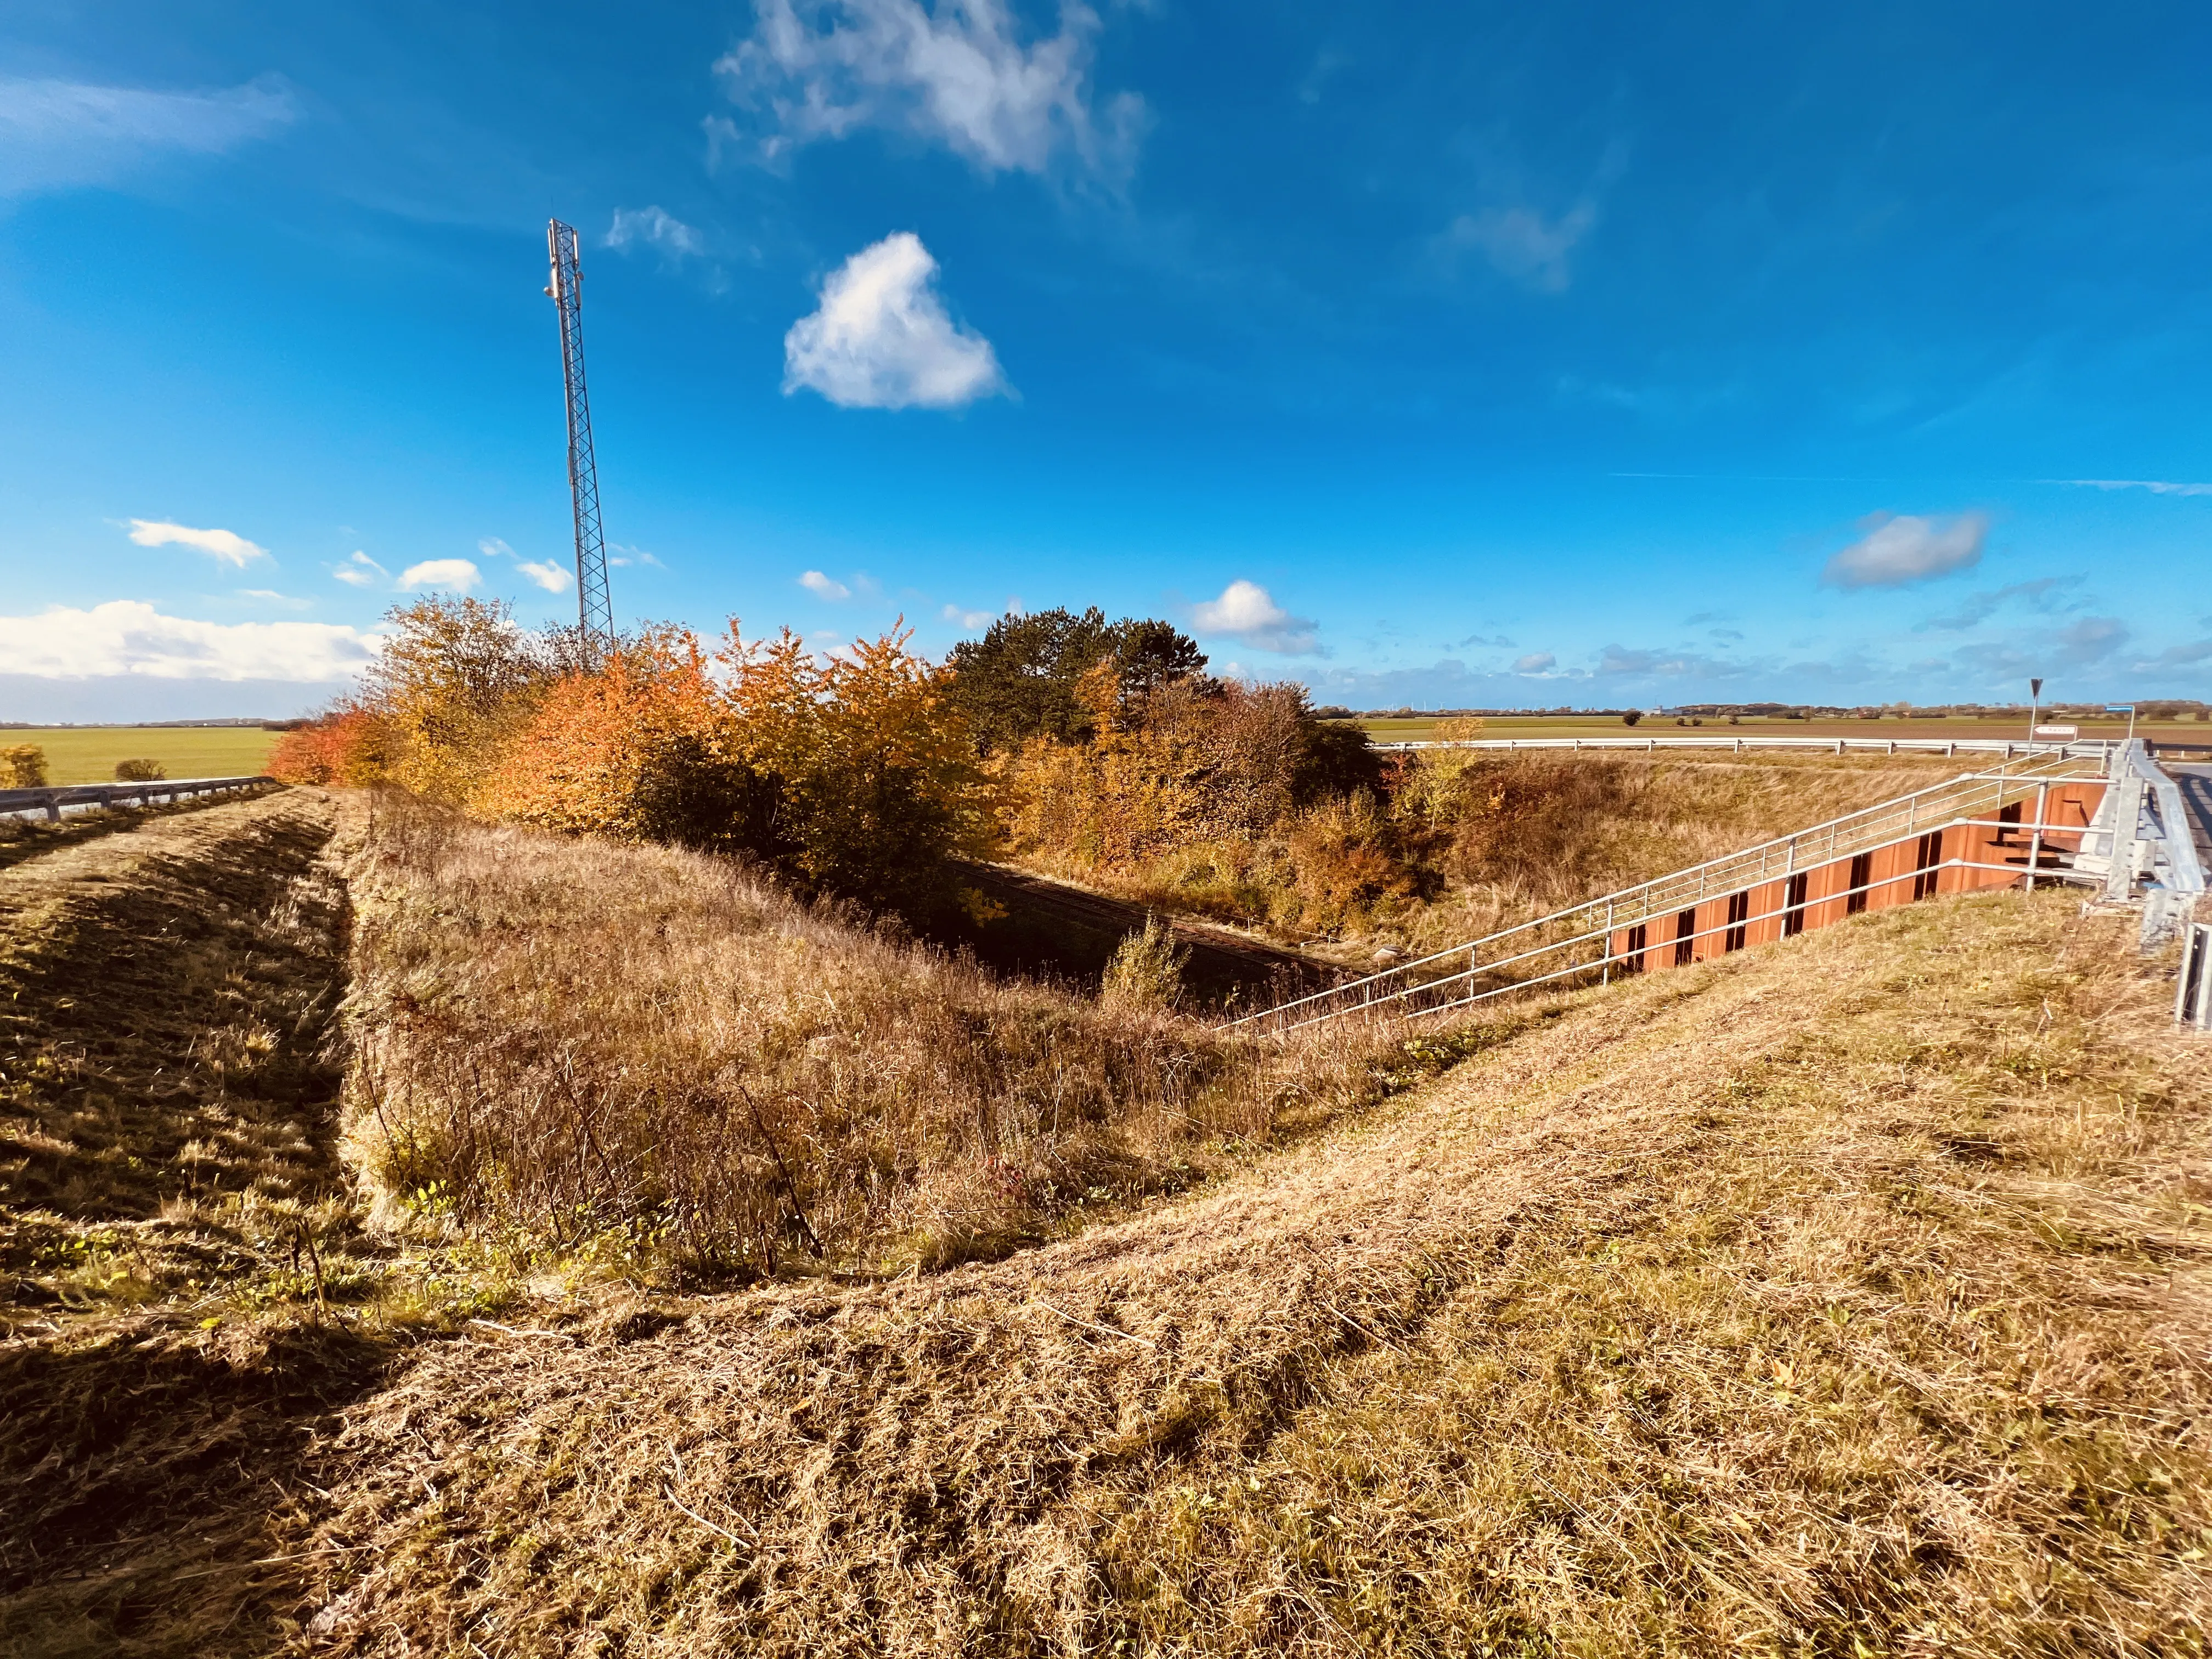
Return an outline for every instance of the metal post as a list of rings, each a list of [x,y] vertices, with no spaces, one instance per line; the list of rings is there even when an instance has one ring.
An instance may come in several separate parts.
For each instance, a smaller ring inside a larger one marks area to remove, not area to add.
[[[2045,821],[2048,784],[2040,784],[2038,790],[2035,805],[2035,825],[2032,835],[2030,860],[2025,890],[2031,892],[2035,890],[2042,844],[2043,826]]]

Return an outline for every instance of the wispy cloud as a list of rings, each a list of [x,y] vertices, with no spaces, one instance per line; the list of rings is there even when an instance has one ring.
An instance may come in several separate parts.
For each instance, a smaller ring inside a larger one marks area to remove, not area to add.
[[[1685,651],[1660,648],[1633,648],[1610,643],[1602,648],[1595,672],[1600,676],[1678,678],[1729,678],[1744,672],[1741,665]]]
[[[988,174],[1009,170],[1044,174],[1063,154],[1087,174],[1115,183],[1127,178],[1145,122],[1144,102],[1133,94],[1115,94],[1097,108],[1088,79],[1100,17],[1081,3],[1062,5],[1059,33],[1024,46],[1012,9],[1001,0],[963,0],[928,9],[918,0],[757,0],[755,32],[714,64],[731,98],[764,118],[758,151],[771,162],[799,146],[872,127],[908,132],[944,145]],[[725,138],[731,124],[714,117]]]
[[[142,546],[155,547],[170,544],[188,545],[234,568],[243,569],[249,562],[270,556],[264,549],[225,528],[199,529],[167,522],[131,519],[130,540]]]
[[[347,585],[362,588],[372,586],[388,578],[388,572],[378,562],[357,550],[343,562],[331,568],[334,579]]]
[[[2085,666],[2103,661],[2124,645],[2131,635],[2130,628],[2119,618],[2108,617],[2085,617],[2060,629],[2057,636],[2058,662],[2067,666]]]
[[[1822,575],[1826,583],[1848,588],[1903,586],[1930,579],[1978,563],[1989,526],[1985,514],[1967,512],[1947,521],[1925,517],[1876,514],[1861,523],[1867,534],[1832,557]]]
[[[2109,491],[2140,489],[2158,495],[2185,496],[2212,495],[2212,483],[2131,479],[2066,479],[2045,481],[2055,483]]]
[[[481,584],[481,572],[475,563],[461,557],[424,561],[408,567],[401,574],[399,586],[410,591],[437,589],[465,592]]]
[[[995,620],[1000,613],[987,610],[968,610],[951,602],[943,606],[940,614],[944,620],[953,623],[964,631],[973,631],[985,627]]]
[[[937,264],[916,235],[902,231],[856,253],[823,284],[819,309],[795,323],[786,336],[786,395],[807,387],[844,408],[954,408],[1006,390],[1006,382],[989,341],[953,322],[935,288]]]
[[[704,240],[699,231],[654,205],[635,210],[617,209],[604,244],[612,249],[625,249],[635,245],[654,249],[672,264],[704,253]]]
[[[116,600],[83,610],[57,606],[32,617],[0,617],[0,656],[10,672],[50,679],[129,675],[168,680],[332,682],[351,678],[373,659],[382,640],[349,626],[298,622],[216,623],[167,616],[143,601]]]
[[[295,102],[287,85],[274,77],[210,92],[165,92],[47,79],[0,78],[0,197],[115,183],[163,154],[217,155],[283,127],[296,116]]]
[[[2212,637],[2170,647],[2151,657],[2134,663],[2132,666],[2139,672],[2170,667],[2187,666],[2212,661]]]
[[[798,584],[818,598],[833,602],[846,600],[852,597],[852,589],[845,584],[829,576],[823,572],[810,569],[797,579]]]
[[[238,597],[285,609],[299,611],[313,608],[313,601],[286,595],[278,591],[264,589],[242,589],[237,591]]]
[[[572,574],[562,565],[550,562],[535,562],[517,560],[517,572],[538,587],[550,593],[558,594],[568,591],[573,584]]]
[[[2021,601],[2038,610],[2048,609],[2051,597],[2079,586],[2083,580],[2077,576],[2037,579],[1970,595],[1948,615],[1931,618],[1919,626],[1923,629],[1965,630],[1979,625],[2010,602]]]
[[[1265,587],[1244,579],[1232,580],[1218,598],[1193,605],[1189,617],[1194,628],[1203,635],[1231,637],[1255,648],[1286,655],[1314,654],[1320,650],[1316,622],[1297,617],[1279,606]]]
[[[1550,217],[1526,206],[1494,208],[1455,218],[1443,234],[1446,249],[1478,251],[1498,272],[1538,293],[1564,293],[1571,281],[1571,255],[1598,222],[1595,204],[1584,199],[1560,216]]]
[[[1542,675],[1555,668],[1557,659],[1553,653],[1547,652],[1539,652],[1527,654],[1516,659],[1512,666],[1514,673],[1526,675]]]

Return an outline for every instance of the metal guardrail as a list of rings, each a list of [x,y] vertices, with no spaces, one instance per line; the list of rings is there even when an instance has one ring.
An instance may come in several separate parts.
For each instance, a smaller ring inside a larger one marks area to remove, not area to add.
[[[2212,1032],[2212,923],[2191,923],[2185,933],[2175,1007],[2175,1022],[2187,1029]]]
[[[171,801],[206,794],[222,793],[277,781],[266,775],[246,777],[171,780],[0,789],[0,817],[41,816],[48,822],[59,822],[67,809],[103,810],[123,805],[147,805],[157,799]]]
[[[1370,743],[1372,750],[1389,752],[1440,749],[1466,749],[1480,750],[1610,750],[1652,752],[1670,749],[1709,749],[1745,752],[1785,750],[1812,750],[1832,753],[1930,754],[1948,757],[1994,755],[2007,759],[2047,755],[2103,762],[2118,744],[2117,740],[2082,739],[2057,743],[1984,738],[1885,738],[1837,737],[1659,736],[1628,737],[1425,740]]]
[[[2208,890],[2207,872],[2197,852],[2193,828],[2178,782],[2155,763],[2145,741],[2133,739],[2120,746],[2109,763],[2110,785],[2084,838],[2075,866],[2102,877],[2108,902],[2141,901],[2143,906],[2142,942],[2147,949],[2172,937],[2187,921],[2199,896]]]
[[[2035,823],[2016,826],[2034,832],[2028,869],[2044,877],[2056,872],[2038,871],[2045,823],[2044,795],[2056,783],[2106,781],[2106,771],[2087,772],[2066,754],[2047,745],[2034,757],[1948,781],[1752,848],[1656,878],[1227,1023],[1231,1027],[1271,1021],[1286,1030],[1412,997],[1449,982],[1467,981],[1610,938],[1618,931],[1673,915],[1704,902],[1746,891],[1760,884],[1918,836],[1990,817],[2014,801],[2037,797]],[[1604,965],[1610,945],[1602,943],[1597,956],[1533,980],[1518,978],[1507,990]]]

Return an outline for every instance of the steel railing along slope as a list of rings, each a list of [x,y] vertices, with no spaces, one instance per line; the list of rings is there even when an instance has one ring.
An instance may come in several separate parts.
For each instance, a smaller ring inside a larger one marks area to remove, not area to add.
[[[1226,1023],[1224,1029],[1267,1025],[1281,1031],[1370,1010],[1429,1014],[1517,988],[1607,968],[1613,935],[1770,881],[1924,834],[1975,822],[2063,782],[2105,782],[2105,769],[2085,770],[2082,760],[2059,750],[2040,751],[1855,811],[1765,843],[1662,876]],[[1474,982],[1510,973],[1510,979],[1476,992]],[[1729,924],[1741,927],[1762,919],[1745,915]],[[2035,824],[2017,826],[2041,836],[2041,811]],[[1579,952],[1588,960],[1557,961]]]

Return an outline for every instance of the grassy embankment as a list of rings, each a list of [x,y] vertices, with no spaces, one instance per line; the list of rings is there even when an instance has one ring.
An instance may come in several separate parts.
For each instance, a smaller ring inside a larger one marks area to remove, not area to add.
[[[536,1132],[550,1091],[625,1111],[613,1032],[661,1086],[694,1072],[708,1042],[774,1092],[854,1102],[849,1121],[785,1116],[792,1142],[890,1125],[943,1151],[875,1208],[846,1195],[843,1268],[709,1295],[611,1258],[525,1249],[501,1179],[381,1236],[331,1172],[330,1074],[301,1060],[325,1029],[336,923],[320,820],[294,833],[265,805],[231,808],[236,845],[44,874],[76,922],[18,930],[10,1179],[43,1181],[10,1237],[99,1224],[161,1255],[191,1242],[198,1284],[157,1283],[125,1245],[99,1272],[16,1267],[59,1304],[19,1320],[0,1359],[9,1485],[0,1623],[52,1651],[855,1653],[2129,1653],[2193,1651],[2212,1601],[2205,1175],[2212,1093],[2203,1050],[2166,1023],[2170,981],[2132,954],[2125,918],[2081,918],[2065,893],[1946,899],[1518,1014],[1457,1048],[1477,1057],[1408,1097],[1282,1150],[1224,1161],[1206,1188],[1019,1253],[886,1280],[902,1232],[966,1202],[984,1133],[903,1097],[942,1087],[959,1118],[990,1107],[974,1068],[1000,1065],[1034,1134],[1047,1030],[1071,1073],[1108,1031],[1101,1012],[1026,1000],[753,895],[699,862],[394,819],[348,860],[357,894],[355,1121],[441,1096],[465,1053],[487,1065],[483,1134],[555,1168],[590,1146]],[[168,931],[199,967],[103,1000],[77,965]],[[318,902],[258,926],[268,894],[152,910],[224,868]],[[233,1162],[179,1194],[179,1131],[163,1127],[161,1091]],[[346,1208],[289,1280],[279,1205]],[[175,1027],[133,1048],[115,1024],[171,989]],[[1135,1015],[1135,1054],[1202,1053],[1200,1036]],[[587,874],[614,894],[564,925],[551,906]],[[459,988],[520,1020],[511,1038],[453,1006]],[[947,1015],[905,1012],[916,995],[963,1003],[961,1054]],[[1140,1086],[1130,1148],[1165,1127]]]
[[[56,785],[113,781],[115,764],[123,760],[145,758],[161,763],[171,778],[250,776],[260,774],[280,733],[255,727],[101,727],[0,728],[0,749],[25,744],[43,748],[47,757],[49,782]]]
[[[653,1297],[619,1313],[576,1303],[434,1351],[357,1410],[316,1477],[333,1494],[310,1544],[307,1631],[333,1651],[765,1653],[2129,1653],[2191,1651],[2212,1601],[2212,1463],[2200,1426],[2208,1398],[2207,1068],[2164,1019],[2168,985],[2130,953],[2122,919],[2087,921],[2059,894],[1945,900],[1557,1006],[1402,1105],[1145,1216],[1002,1262],[892,1285],[792,1285],[732,1297]]]
[[[431,810],[295,790],[258,800],[29,837],[37,852],[0,875],[0,1485],[29,1496],[0,1518],[0,1627],[37,1653],[162,1652],[266,1647],[295,1571],[274,1537],[304,1527],[314,1490],[301,1461],[334,1407],[368,1389],[412,1346],[551,1296],[589,1302],[611,1283],[738,1282],[769,1271],[874,1276],[1073,1231],[1385,1090],[1365,1060],[1386,1038],[1341,1033],[1291,1051],[1231,1043],[1161,1009],[1119,1008],[1015,986],[791,901],[712,859],[470,827]],[[345,1164],[339,1079],[350,1059],[354,1169]]]

